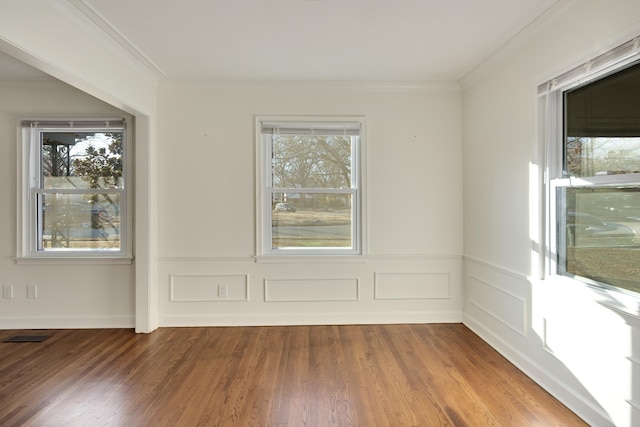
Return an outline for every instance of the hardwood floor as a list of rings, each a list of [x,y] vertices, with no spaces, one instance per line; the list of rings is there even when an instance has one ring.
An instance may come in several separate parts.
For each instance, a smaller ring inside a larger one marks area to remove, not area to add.
[[[0,342],[14,335],[51,333],[52,337],[41,343],[0,343],[0,426],[373,426],[585,426],[584,422],[537,385],[464,326],[459,324],[432,325],[299,326],[283,327],[185,328],[164,328],[147,335],[136,334],[129,330],[0,331]]]

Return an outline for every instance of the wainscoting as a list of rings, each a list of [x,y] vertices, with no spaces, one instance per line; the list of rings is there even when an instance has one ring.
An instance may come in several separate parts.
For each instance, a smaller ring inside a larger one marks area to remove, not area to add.
[[[436,323],[453,323],[462,321],[462,260],[460,256],[444,255],[377,255],[347,259],[331,258],[271,259],[257,259],[253,257],[179,258],[159,258],[159,317],[161,326],[283,325],[304,324]]]

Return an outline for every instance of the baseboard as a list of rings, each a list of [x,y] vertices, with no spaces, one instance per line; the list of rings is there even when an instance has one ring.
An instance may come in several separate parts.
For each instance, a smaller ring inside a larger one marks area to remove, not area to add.
[[[337,325],[360,324],[381,324],[462,323],[462,312],[453,311],[451,312],[402,312],[382,313],[378,312],[366,313],[281,313],[265,314],[201,315],[164,316],[160,318],[160,327],[187,327],[210,326],[276,326],[299,325]]]
[[[133,316],[110,316],[108,317],[41,317],[19,318],[4,318],[0,317],[0,329],[4,330],[11,329],[109,329],[113,328],[120,329],[127,329],[135,327],[135,320]]]

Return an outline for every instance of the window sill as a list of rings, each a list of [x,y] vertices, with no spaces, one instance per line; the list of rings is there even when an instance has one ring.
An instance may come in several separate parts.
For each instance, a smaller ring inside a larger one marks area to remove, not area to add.
[[[575,298],[583,298],[591,301],[607,309],[614,311],[624,319],[627,323],[632,324],[636,327],[640,327],[640,298],[621,289],[616,289],[589,283],[569,277],[551,275],[549,278],[549,283],[555,286],[556,292],[560,291],[566,293],[563,295]]]
[[[255,262],[258,263],[366,263],[369,261],[367,257],[363,255],[261,255],[255,257]]]
[[[15,257],[16,264],[21,265],[132,265],[134,260],[133,257],[92,257],[70,256],[61,257],[45,256],[39,256],[37,257]]]
[[[637,328],[640,327],[640,302],[636,300],[635,302],[631,301],[602,300],[601,300],[599,304],[608,309],[612,310],[622,317],[627,323],[632,325]]]

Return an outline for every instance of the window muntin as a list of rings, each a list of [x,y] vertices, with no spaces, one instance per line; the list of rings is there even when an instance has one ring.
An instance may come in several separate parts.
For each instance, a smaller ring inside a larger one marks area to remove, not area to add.
[[[549,205],[556,208],[550,214],[556,225],[555,231],[557,274],[573,277],[589,283],[640,292],[640,267],[637,262],[640,257],[640,63],[635,63],[581,86],[563,91],[563,96],[558,98],[563,104],[562,144],[558,144],[562,159],[560,171],[553,172],[552,186],[555,200]]]
[[[41,124],[35,120],[23,121],[23,161],[24,188],[27,193],[23,205],[23,241],[22,256],[44,256],[117,257],[128,256],[128,225],[126,183],[126,135],[123,118],[96,122],[68,121],[47,121]]]
[[[258,119],[262,171],[260,179],[262,191],[260,214],[259,252],[263,254],[359,254],[361,250],[361,227],[360,210],[361,190],[359,161],[362,121],[272,121]]]

